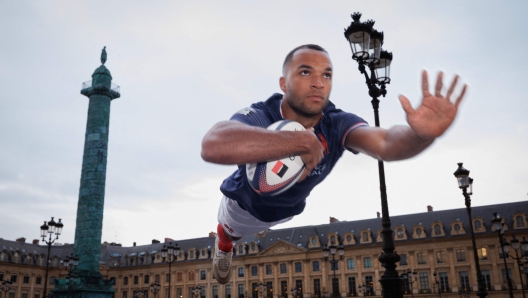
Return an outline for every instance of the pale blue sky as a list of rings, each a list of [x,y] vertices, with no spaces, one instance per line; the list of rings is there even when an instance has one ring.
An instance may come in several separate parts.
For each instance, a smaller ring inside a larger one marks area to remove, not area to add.
[[[60,242],[73,243],[88,99],[80,94],[81,83],[88,80],[99,64],[100,50],[106,45],[108,54],[107,65],[123,96],[112,103],[103,241],[116,241],[126,246],[150,243],[151,239],[204,237],[215,228],[220,183],[235,167],[211,165],[202,161],[199,154],[201,138],[214,123],[227,119],[235,112],[280,90],[278,86],[283,58],[293,48],[304,43],[317,43],[328,50],[334,65],[334,88],[330,99],[340,108],[358,114],[373,124],[373,114],[367,90],[342,32],[351,22],[350,13],[363,12],[362,20],[375,19],[375,28],[385,33],[385,49],[393,52],[392,81],[381,103],[380,115],[383,128],[405,123],[405,116],[397,99],[397,94],[405,94],[416,107],[420,100],[420,71],[426,68],[433,76],[441,69],[449,82],[456,72],[470,88],[453,127],[420,156],[410,160],[385,164],[391,215],[425,212],[428,204],[439,210],[465,207],[453,173],[462,161],[475,180],[473,202],[474,206],[527,200],[528,103],[524,83],[528,66],[524,56],[528,45],[526,1],[341,1],[271,1],[84,1],[25,2],[5,1],[0,3],[0,90],[0,216],[4,225],[0,237],[12,240],[19,237],[38,239],[40,224],[51,217],[62,218],[65,225]],[[349,221],[375,217],[380,208],[376,161],[361,155],[346,154],[329,178],[312,192],[305,212],[289,223],[276,228],[327,223],[330,216]]]

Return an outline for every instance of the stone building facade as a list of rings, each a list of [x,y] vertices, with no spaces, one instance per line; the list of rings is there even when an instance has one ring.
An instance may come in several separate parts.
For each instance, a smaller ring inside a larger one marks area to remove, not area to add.
[[[378,258],[382,246],[380,218],[355,221],[339,221],[332,217],[329,224],[270,230],[264,238],[249,236],[237,241],[234,247],[233,272],[231,282],[226,285],[219,285],[212,275],[211,266],[214,244],[214,232],[207,237],[182,240],[165,239],[163,243],[153,240],[152,244],[129,247],[105,243],[101,247],[100,271],[106,279],[115,279],[115,298],[169,298],[170,283],[170,298],[191,298],[193,289],[199,286],[201,298],[312,298],[332,296],[332,276],[337,276],[340,297],[355,296],[381,296],[381,287],[378,281],[384,269]],[[428,206],[428,212],[391,217],[396,249],[401,258],[397,268],[400,273],[409,270],[417,272],[417,279],[403,284],[406,293],[418,297],[460,297],[459,291],[466,290],[474,297],[477,286],[473,251],[468,217],[465,208],[440,211],[434,211]],[[24,238],[13,241],[0,239],[0,280],[13,280],[10,290],[5,293],[5,298],[43,298],[43,282],[49,282],[48,288],[53,288],[54,280],[65,277],[67,273],[61,261],[73,252],[73,245],[52,246],[50,258],[49,281],[43,281],[47,247],[35,243],[25,243]],[[503,218],[506,240],[510,241],[514,235],[520,241],[528,237],[528,201],[475,207],[471,209],[480,267],[490,297],[509,297],[504,266],[504,261],[501,257],[498,233],[492,229],[491,218],[496,211]],[[526,289],[528,277],[526,272],[520,273],[518,261],[506,257],[507,268],[511,275],[515,296],[521,296],[521,275]],[[334,268],[323,256],[323,248],[331,243],[343,245],[344,255]],[[161,249],[170,243],[178,245],[182,252],[171,266],[170,282],[168,264],[163,262]],[[160,284],[160,292],[156,295],[149,291],[150,285],[156,281]],[[259,293],[259,283],[266,285],[265,289]],[[512,250],[509,255],[516,256]]]

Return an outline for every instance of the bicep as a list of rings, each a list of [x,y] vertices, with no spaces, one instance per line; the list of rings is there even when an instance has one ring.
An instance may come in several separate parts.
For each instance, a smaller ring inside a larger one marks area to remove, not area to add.
[[[380,159],[383,154],[384,150],[387,131],[384,129],[376,127],[361,126],[356,128],[349,133],[346,138],[346,144],[347,148],[363,153],[372,157],[376,159]]]

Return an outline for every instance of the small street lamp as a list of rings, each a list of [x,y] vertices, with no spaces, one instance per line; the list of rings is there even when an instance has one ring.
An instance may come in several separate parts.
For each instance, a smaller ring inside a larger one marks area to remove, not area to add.
[[[51,246],[59,237],[61,233],[63,228],[63,224],[60,218],[58,222],[54,222],[54,217],[52,217],[51,220],[46,223],[46,220],[40,228],[41,232],[42,242],[45,242],[48,246],[46,262],[45,280],[44,285],[44,289],[43,296],[45,297],[47,294],[48,275],[49,267],[49,262]],[[44,238],[49,235],[49,239],[47,242]],[[54,234],[56,238],[52,239],[52,237]]]
[[[156,298],[157,293],[160,291],[160,287],[161,287],[158,281],[156,280],[154,283],[150,284],[150,291],[154,294],[154,298]]]
[[[263,298],[263,292],[264,294],[267,290],[267,287],[263,282],[259,282],[257,285],[256,289],[254,290],[258,291],[259,295],[259,297]]]
[[[371,19],[360,23],[361,13],[357,12],[351,15],[353,22],[345,30],[344,35],[350,45],[352,53],[352,59],[358,63],[358,70],[364,75],[368,89],[369,95],[372,99],[371,103],[374,110],[375,122],[376,127],[380,127],[379,112],[379,97],[387,95],[386,84],[390,84],[390,65],[393,58],[393,54],[386,51],[382,50],[384,36],[383,32],[376,31],[373,27],[375,22]],[[387,195],[385,182],[384,165],[383,161],[379,160],[378,165],[381,203],[382,207],[382,253],[378,259],[384,265],[385,271],[379,281],[381,284],[383,297],[387,298],[392,297],[396,298],[403,297],[403,293],[401,289],[401,280],[396,269],[396,263],[400,260],[400,256],[396,253],[393,239],[387,199]]]
[[[512,235],[512,238],[510,242],[512,247],[515,252],[515,257],[510,255],[508,256],[517,261],[518,268],[520,277],[522,293],[523,294],[523,298],[526,298],[525,293],[525,291],[523,281],[523,268],[522,259],[524,255],[528,256],[528,241],[523,236],[523,240],[520,242],[520,246],[519,244],[519,240],[514,237],[516,236]],[[521,250],[521,252],[520,257],[518,251]]]
[[[342,260],[344,255],[344,249],[342,245],[336,246],[333,241],[330,246],[331,247],[325,247],[323,250],[323,255],[325,260],[330,262],[332,266],[333,271],[332,286],[332,297],[340,297],[338,280],[336,276],[336,270],[339,260]],[[328,257],[330,253],[332,255],[332,259],[330,260],[329,261]],[[336,252],[336,250],[338,255],[338,259],[335,258]]]
[[[504,239],[503,240],[503,235],[504,231],[503,228],[504,222],[503,224],[502,219],[498,213],[493,213],[492,223],[494,228],[497,232],[499,237],[499,241],[501,246],[504,263],[505,269],[505,274],[507,278],[508,287],[509,291],[509,298],[513,298],[513,289],[512,282],[508,269],[506,259],[508,257],[509,249],[510,247],[508,242]]]
[[[1,284],[2,288],[1,288],[4,293],[4,297],[7,298],[7,293],[10,291],[11,287],[12,281],[8,280],[3,280]]]
[[[293,298],[296,298],[300,295],[301,291],[301,290],[296,288],[295,286],[294,289],[293,287],[290,291],[290,295],[291,294]]]
[[[435,270],[433,273],[434,282],[438,291],[439,298],[441,298],[441,293],[442,289],[440,287],[440,283],[437,278],[437,274]]]
[[[192,296],[195,298],[196,298],[200,297],[202,290],[202,288],[198,286],[194,286],[191,290]]]
[[[408,284],[410,287],[411,296],[414,298],[413,287],[413,283],[417,281],[418,272],[415,270],[413,271],[412,272],[410,268],[405,272],[405,271],[401,274],[401,278],[404,280],[407,280]]]
[[[171,298],[171,267],[172,263],[176,261],[178,256],[181,252],[179,247],[176,243],[173,247],[172,242],[167,246],[164,245],[162,249],[161,248],[162,261],[168,263],[169,265],[169,283],[168,294],[168,298]]]
[[[63,264],[67,271],[67,275],[66,275],[65,279],[68,285],[68,297],[70,297],[71,289],[73,283],[75,278],[77,278],[77,275],[73,273],[73,272],[75,268],[78,264],[79,259],[76,255],[75,257],[73,254],[63,260]]]
[[[143,290],[139,289],[138,290],[134,290],[133,293],[134,298],[143,298],[144,296],[144,294]]]
[[[469,177],[470,171],[462,167],[463,163],[458,163],[458,167],[454,174],[457,179],[459,187],[462,191],[465,199],[466,210],[468,215],[470,232],[476,272],[477,278],[478,289],[477,293],[476,293],[478,297],[483,298],[487,296],[488,294],[484,285],[480,267],[475,238],[472,218],[471,211],[471,201],[470,197],[473,193],[472,191],[473,179]]]
[[[365,297],[367,293],[368,292],[369,292],[369,296],[370,296],[370,292],[368,288],[365,284],[360,284],[362,285],[358,285],[358,291],[361,295],[362,293],[364,298]]]

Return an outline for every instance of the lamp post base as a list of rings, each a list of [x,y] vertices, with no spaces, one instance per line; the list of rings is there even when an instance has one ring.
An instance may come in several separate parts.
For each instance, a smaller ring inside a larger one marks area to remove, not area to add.
[[[71,280],[69,285],[66,279],[55,280],[55,288],[51,291],[53,294],[53,298],[112,298],[115,294],[113,287],[115,284],[115,280],[111,279],[109,280],[105,280],[101,277],[79,277]]]

